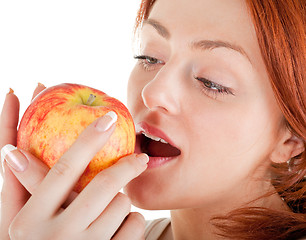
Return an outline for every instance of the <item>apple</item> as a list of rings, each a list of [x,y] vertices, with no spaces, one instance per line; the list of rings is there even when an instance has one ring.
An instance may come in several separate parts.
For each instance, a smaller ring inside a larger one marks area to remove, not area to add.
[[[75,186],[73,190],[79,193],[99,172],[113,164],[122,157],[134,153],[136,136],[134,123],[131,115],[125,105],[118,100],[109,96],[103,92],[83,85],[65,83],[48,88],[37,95],[26,110],[20,122],[17,137],[17,147],[31,153],[51,168],[72,144],[86,127],[96,119],[104,115],[110,111],[116,112],[118,118],[114,132],[107,143],[95,156],[91,161]]]

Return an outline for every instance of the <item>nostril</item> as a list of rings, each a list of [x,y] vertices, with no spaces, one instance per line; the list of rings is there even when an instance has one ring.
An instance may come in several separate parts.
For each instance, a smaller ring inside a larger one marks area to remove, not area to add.
[[[165,108],[161,106],[156,106],[152,108],[149,109],[152,111],[158,111],[165,112],[165,113],[169,111]]]

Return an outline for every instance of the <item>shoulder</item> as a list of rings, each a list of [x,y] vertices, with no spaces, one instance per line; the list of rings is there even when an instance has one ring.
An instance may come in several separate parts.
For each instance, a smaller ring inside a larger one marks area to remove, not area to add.
[[[168,218],[160,218],[158,219],[157,219],[146,221],[145,235],[145,239],[148,240],[157,240],[161,235],[170,223],[170,219]]]

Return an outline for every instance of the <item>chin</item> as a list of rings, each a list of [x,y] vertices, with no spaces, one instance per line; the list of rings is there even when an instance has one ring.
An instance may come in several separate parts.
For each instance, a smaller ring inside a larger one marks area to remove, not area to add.
[[[124,189],[124,193],[129,197],[133,205],[139,208],[146,210],[170,210],[183,208],[190,207],[190,200],[186,193],[183,193],[178,186],[169,184],[169,178],[166,182],[161,180],[160,175],[156,176],[153,176],[145,172],[139,176],[128,183]]]
[[[156,200],[158,200],[155,198],[159,196],[152,192],[152,189],[148,189],[151,188],[145,182],[142,176],[141,175],[129,182],[127,186],[125,186],[123,190],[125,194],[127,194],[129,198],[130,198],[133,205],[139,208],[149,210],[155,210],[159,209],[159,207]]]
[[[129,198],[130,198],[133,205],[139,208],[147,210],[168,210],[170,206],[169,201],[168,203],[169,197],[166,190],[164,191],[159,187],[155,184],[149,184],[148,180],[149,181],[153,181],[152,180],[144,179],[147,177],[145,176],[140,175],[140,176],[134,179],[123,189],[125,194],[127,194]],[[167,202],[164,201],[167,200]]]

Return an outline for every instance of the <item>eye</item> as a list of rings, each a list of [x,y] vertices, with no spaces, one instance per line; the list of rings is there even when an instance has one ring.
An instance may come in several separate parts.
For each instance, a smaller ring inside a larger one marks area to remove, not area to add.
[[[135,59],[138,59],[139,63],[143,66],[145,70],[150,71],[150,70],[154,70],[155,65],[162,64],[163,64],[163,61],[160,60],[156,58],[145,55],[137,55],[139,56],[134,56]]]
[[[194,78],[202,83],[203,87],[203,91],[208,94],[210,95],[212,94],[214,98],[217,98],[219,94],[228,94],[235,95],[231,89],[227,87],[225,87],[221,85],[211,81],[205,78],[195,77]]]

